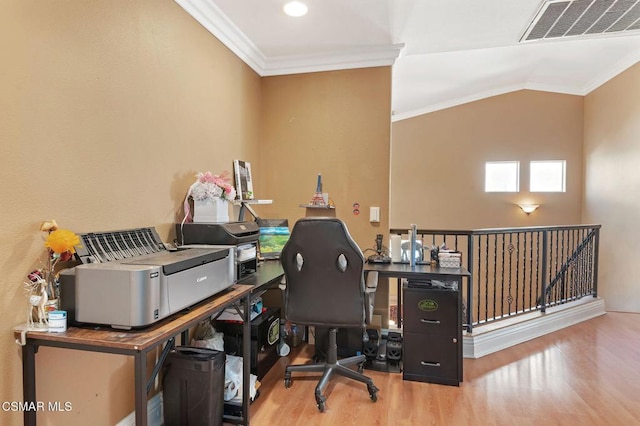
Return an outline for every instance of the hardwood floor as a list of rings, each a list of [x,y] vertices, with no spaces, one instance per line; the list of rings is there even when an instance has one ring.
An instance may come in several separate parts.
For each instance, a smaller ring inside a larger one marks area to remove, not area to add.
[[[371,402],[365,385],[340,377],[332,378],[326,390],[326,412],[320,413],[315,404],[314,392],[318,376],[307,379],[295,375],[290,389],[284,387],[283,372],[287,363],[305,363],[312,354],[312,346],[300,346],[287,358],[281,358],[262,380],[259,398],[252,404],[250,422],[254,425],[539,425],[640,425],[640,314],[610,312],[602,316],[482,358],[464,360],[464,382],[458,387],[403,381],[402,375],[365,370],[379,389],[377,403]]]

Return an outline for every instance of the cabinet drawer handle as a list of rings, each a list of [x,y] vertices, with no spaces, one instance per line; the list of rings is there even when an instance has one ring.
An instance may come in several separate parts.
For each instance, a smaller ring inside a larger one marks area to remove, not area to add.
[[[423,323],[432,324],[440,324],[440,320],[433,320],[421,318],[423,319],[419,320]]]
[[[440,363],[438,362],[428,362],[422,361],[420,362],[422,366],[439,367],[440,367]]]

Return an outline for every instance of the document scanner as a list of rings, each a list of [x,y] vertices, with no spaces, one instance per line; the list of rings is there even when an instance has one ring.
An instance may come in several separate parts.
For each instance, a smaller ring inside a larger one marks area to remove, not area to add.
[[[152,227],[131,230],[101,233],[80,234],[82,247],[77,248],[76,259],[82,262],[74,268],[62,272],[60,276],[61,309],[67,311],[70,324],[104,324],[116,328],[127,329],[145,327],[197,303],[226,289],[236,281],[233,250],[229,248],[197,248],[171,251],[166,248]]]

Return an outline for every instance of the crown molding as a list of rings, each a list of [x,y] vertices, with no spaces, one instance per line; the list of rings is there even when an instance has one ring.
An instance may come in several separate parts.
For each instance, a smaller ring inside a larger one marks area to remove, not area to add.
[[[392,66],[395,62],[404,46],[404,44],[392,44],[394,45],[372,46],[368,46],[360,48],[355,48],[324,54],[314,54],[292,55],[267,58],[266,65],[261,75],[268,76],[303,73],[325,71],[383,66]]]
[[[496,88],[491,90],[460,98],[453,99],[443,102],[429,105],[423,108],[416,109],[400,113],[394,113],[392,117],[392,122],[399,121],[472,102],[521,90],[530,90],[578,96],[585,96],[598,87],[616,76],[631,66],[638,62],[638,58],[627,58],[627,60],[622,61],[615,67],[583,87],[557,86],[535,83],[525,83]]]
[[[392,122],[408,119],[452,107],[520,90],[531,90],[579,96],[585,96],[605,83],[609,81],[640,61],[640,55],[633,53],[582,87],[556,86],[534,83],[526,83],[499,88],[465,97],[448,100],[448,101],[429,105],[425,107],[400,113],[394,113],[392,116]]]
[[[605,83],[609,81],[626,70],[640,61],[640,52],[635,51],[632,52],[626,57],[612,66],[603,73],[595,78],[583,88],[583,94],[585,96]]]
[[[405,44],[397,44],[377,46],[370,46],[333,52],[310,54],[290,55],[275,57],[267,57],[211,0],[173,0],[206,29],[257,73],[261,76],[271,76],[326,71],[383,66],[390,66],[394,64]]]
[[[211,1],[207,0],[175,0],[183,9],[243,61],[256,72],[261,75],[261,71],[265,68],[266,58],[253,42]]]
[[[401,113],[393,113],[392,118],[392,122],[400,121],[440,110],[465,104],[483,99],[525,89],[524,85],[511,85],[513,86],[502,87],[464,97],[453,99],[443,102],[430,105],[426,107],[412,110]]]
[[[535,83],[525,83],[522,89],[530,90],[563,94],[568,95],[583,96],[586,94],[583,87],[579,87],[568,85],[555,85]]]

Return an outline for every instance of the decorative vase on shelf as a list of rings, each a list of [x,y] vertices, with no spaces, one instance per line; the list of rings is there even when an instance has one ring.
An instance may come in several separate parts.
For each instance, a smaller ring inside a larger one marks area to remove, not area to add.
[[[229,212],[228,201],[221,198],[212,198],[214,199],[194,200],[194,208],[193,223],[224,223],[229,222]]]

